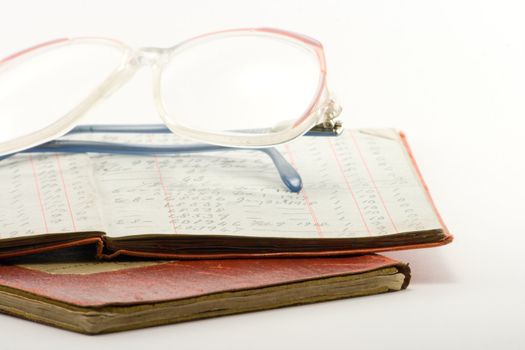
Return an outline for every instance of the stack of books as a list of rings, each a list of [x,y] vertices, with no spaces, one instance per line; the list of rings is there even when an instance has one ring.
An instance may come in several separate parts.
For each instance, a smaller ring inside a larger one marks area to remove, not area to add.
[[[111,332],[215,316],[402,290],[410,283],[410,270],[407,264],[376,254],[383,251],[438,246],[451,242],[452,238],[435,207],[403,135],[392,129],[348,130],[339,137],[305,137],[277,148],[302,176],[303,190],[293,194],[280,183],[274,165],[260,152],[246,150],[150,157],[88,154],[20,154],[0,162],[0,312],[79,332],[91,334]],[[95,134],[69,137],[78,137],[122,142],[172,144],[184,142],[175,135]]]

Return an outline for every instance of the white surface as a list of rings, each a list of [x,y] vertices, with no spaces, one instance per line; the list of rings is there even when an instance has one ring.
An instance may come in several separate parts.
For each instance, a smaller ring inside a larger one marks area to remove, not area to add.
[[[525,123],[525,37],[524,6],[519,2],[342,1],[250,3],[243,1],[140,2],[15,1],[3,2],[0,14],[0,55],[55,37],[86,35],[112,36],[136,45],[166,46],[193,35],[224,28],[247,26],[273,26],[303,32],[321,40],[325,44],[331,84],[342,102],[348,126],[393,126],[405,131],[445,221],[456,237],[454,244],[440,248],[387,254],[411,263],[413,280],[408,290],[404,292],[233,316],[96,337],[83,336],[7,316],[0,316],[1,349],[48,348],[57,349],[168,348],[259,349],[297,348],[306,349],[392,348],[425,349],[486,348],[523,349],[524,279],[523,275],[525,234],[522,219],[525,169],[523,158]],[[115,122],[157,121],[150,91],[148,75],[142,72],[133,83],[102,106],[99,115],[111,115]],[[92,117],[85,122],[108,121],[101,117]]]

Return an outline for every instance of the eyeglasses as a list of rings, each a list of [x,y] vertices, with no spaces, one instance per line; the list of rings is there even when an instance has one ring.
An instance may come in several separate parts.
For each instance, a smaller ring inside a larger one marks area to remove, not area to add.
[[[336,120],[341,110],[326,86],[326,66],[322,45],[314,39],[298,34],[276,29],[235,29],[198,36],[169,48],[143,48],[135,50],[118,41],[100,38],[60,39],[35,46],[0,60],[0,156],[8,156],[43,144],[74,130],[82,116],[98,102],[120,88],[143,66],[151,67],[153,75],[153,95],[159,113],[166,127],[173,133],[212,145],[240,148],[261,148],[285,143],[312,130],[318,133],[338,134],[342,129],[341,123]]]

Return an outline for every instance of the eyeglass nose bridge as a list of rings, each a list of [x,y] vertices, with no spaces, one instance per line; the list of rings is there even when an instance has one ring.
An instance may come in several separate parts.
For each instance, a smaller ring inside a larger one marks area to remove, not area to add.
[[[105,99],[109,97],[134,77],[134,76],[142,67],[149,67],[156,68],[161,66],[167,62],[169,58],[170,52],[167,48],[144,47],[129,52],[129,57],[126,61],[126,65],[124,67],[111,82],[111,87],[106,91],[102,97]]]
[[[136,62],[140,67],[149,66],[162,65],[167,62],[168,58],[169,58],[170,50],[165,48],[144,47],[138,49],[136,53]]]

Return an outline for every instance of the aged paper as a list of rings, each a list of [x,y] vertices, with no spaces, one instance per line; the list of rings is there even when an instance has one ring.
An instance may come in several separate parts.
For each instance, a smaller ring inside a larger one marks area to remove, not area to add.
[[[92,162],[86,154],[55,154],[51,155],[35,154],[28,155],[24,154],[16,156],[0,161],[0,239],[53,233],[87,231],[101,231],[105,229],[99,210],[97,192],[93,179]]]
[[[57,165],[35,170],[38,177],[53,178],[57,183],[51,192],[48,185],[36,196],[30,190],[31,175],[26,176],[21,180],[26,191],[10,197],[19,206],[23,204],[30,219],[12,219],[18,216],[2,216],[0,223],[9,222],[9,229],[1,236],[34,232],[44,232],[42,220],[38,215],[39,202],[54,203],[53,212],[62,221],[60,226],[47,220],[47,231],[72,231],[72,226],[66,226],[68,220],[76,225],[76,231],[94,227],[103,228],[111,238],[147,234],[230,235],[303,238],[365,237],[440,228],[438,219],[397,132],[389,129],[348,130],[339,137],[304,137],[278,148],[283,155],[301,174],[304,186],[300,193],[292,193],[282,184],[271,160],[264,153],[254,150],[242,150],[160,156],[70,155],[37,156],[38,162],[56,162],[56,157],[61,158],[62,176]],[[94,134],[74,136],[70,138],[153,144],[176,144],[184,141],[174,135],[166,134],[155,135]],[[12,164],[0,166],[0,175],[12,181],[17,168],[23,167],[29,173],[33,172],[26,155],[13,157]],[[0,199],[1,206],[10,206],[8,199]],[[76,187],[62,186],[74,182]],[[80,177],[74,171],[82,169]],[[17,226],[25,229],[17,231]]]

